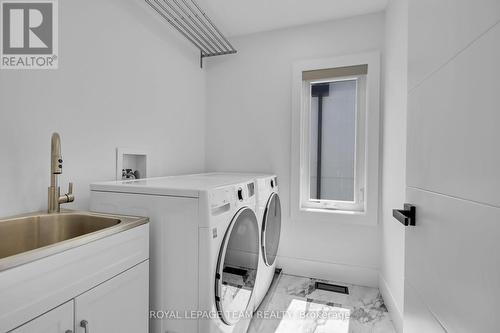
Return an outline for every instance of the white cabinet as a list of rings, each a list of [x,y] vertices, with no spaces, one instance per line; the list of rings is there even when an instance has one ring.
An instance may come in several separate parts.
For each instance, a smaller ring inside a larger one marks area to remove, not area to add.
[[[148,329],[149,224],[144,224],[128,230],[22,265],[0,271],[0,333],[40,333],[45,332],[40,327],[53,324],[54,329],[48,329],[46,333],[57,333],[71,330],[75,333],[84,333],[77,319],[83,320],[83,315],[89,323],[89,332],[96,333],[130,332],[137,333],[146,333]],[[57,316],[48,312],[58,310],[61,304],[71,303],[71,322],[67,329],[58,330]],[[38,326],[35,321],[47,315],[49,323]],[[110,323],[114,324],[113,329],[106,329]]]
[[[34,319],[10,332],[11,333],[68,333],[73,332],[74,318],[74,302],[72,300]]]
[[[113,332],[128,333],[148,333],[149,285],[149,259],[102,283],[71,300],[9,332],[9,333],[107,333]]]
[[[130,333],[147,333],[148,329],[149,281],[149,261],[146,261],[101,284],[94,288],[75,298],[75,333],[107,333],[111,332]]]

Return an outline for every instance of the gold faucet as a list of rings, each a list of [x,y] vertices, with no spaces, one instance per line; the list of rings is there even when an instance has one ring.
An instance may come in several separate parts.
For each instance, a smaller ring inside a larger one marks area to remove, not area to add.
[[[66,203],[73,202],[75,198],[73,194],[73,183],[70,182],[69,185],[68,193],[61,196],[60,193],[60,188],[58,185],[58,177],[62,172],[62,164],[63,162],[61,154],[61,142],[60,137],[58,133],[53,133],[51,141],[51,185],[48,189],[48,213],[60,213],[60,204]]]

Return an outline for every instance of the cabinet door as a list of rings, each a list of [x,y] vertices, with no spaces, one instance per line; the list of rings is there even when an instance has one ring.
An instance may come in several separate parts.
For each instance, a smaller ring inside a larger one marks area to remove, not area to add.
[[[112,332],[129,333],[147,333],[148,327],[149,261],[145,261],[75,298],[75,331],[78,333],[108,333]]]
[[[68,333],[73,332],[74,318],[74,305],[73,301],[70,301],[42,315],[9,332],[12,333]]]

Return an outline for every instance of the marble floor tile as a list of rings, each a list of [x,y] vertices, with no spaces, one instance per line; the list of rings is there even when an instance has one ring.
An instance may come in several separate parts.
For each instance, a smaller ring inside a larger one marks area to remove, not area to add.
[[[378,289],[347,284],[282,274],[277,276],[267,295],[252,319],[248,333],[395,333],[394,329],[385,305]],[[316,281],[347,286],[349,290],[349,295],[334,292],[315,289]]]

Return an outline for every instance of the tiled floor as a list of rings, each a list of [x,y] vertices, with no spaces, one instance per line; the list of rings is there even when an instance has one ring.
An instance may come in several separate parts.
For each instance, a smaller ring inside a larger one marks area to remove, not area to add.
[[[268,294],[254,316],[247,333],[395,333],[394,329],[388,313],[378,289],[366,287],[329,282],[330,283],[343,285],[349,288],[349,295],[315,289],[315,279],[288,275],[277,275]]]

